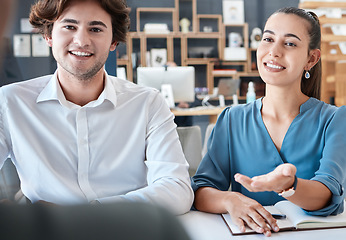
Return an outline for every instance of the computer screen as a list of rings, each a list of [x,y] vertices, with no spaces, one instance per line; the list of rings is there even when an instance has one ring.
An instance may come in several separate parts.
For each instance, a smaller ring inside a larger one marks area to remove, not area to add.
[[[161,91],[161,85],[166,84],[171,84],[173,92],[173,97],[175,102],[194,102],[195,98],[195,94],[194,90],[195,86],[195,71],[194,67],[189,66],[183,67],[137,67],[137,84],[139,85],[151,87],[155,88]]]

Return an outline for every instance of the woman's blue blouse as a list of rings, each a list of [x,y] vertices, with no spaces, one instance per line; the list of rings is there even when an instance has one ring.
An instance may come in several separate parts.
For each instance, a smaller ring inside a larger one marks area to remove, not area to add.
[[[225,109],[219,117],[208,141],[208,153],[204,156],[195,176],[191,179],[194,190],[207,186],[226,191],[231,187],[232,191],[237,191],[257,201],[263,205],[272,205],[284,199],[274,192],[264,192],[256,193],[248,191],[238,183],[234,181],[234,174],[240,173],[251,177],[264,174],[274,170],[279,164],[290,163],[296,166],[298,178],[308,179],[318,181],[327,186],[333,194],[330,204],[323,209],[307,213],[314,215],[324,215],[337,214],[343,211],[343,201],[345,197],[344,187],[346,186],[346,107],[336,107],[325,103],[314,98],[310,99],[300,106],[300,112],[292,122],[284,138],[280,152],[276,148],[265,126],[261,115],[262,99],[258,99],[254,102]]]

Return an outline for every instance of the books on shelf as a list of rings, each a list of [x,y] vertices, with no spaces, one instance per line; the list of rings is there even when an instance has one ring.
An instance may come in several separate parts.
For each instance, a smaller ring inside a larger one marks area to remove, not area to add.
[[[170,33],[169,29],[167,24],[153,23],[148,23],[144,25],[144,32],[150,34],[166,34]]]
[[[213,72],[214,75],[233,75],[237,74],[237,70],[233,69],[214,69]]]
[[[246,61],[247,59],[247,49],[244,47],[225,47],[224,50],[224,60],[233,61]]]
[[[346,227],[346,212],[335,216],[321,217],[323,216],[312,216],[307,214],[299,207],[290,202],[285,200],[277,203],[273,206],[264,206],[271,214],[277,214],[284,217],[276,220],[281,232],[282,231],[310,230],[318,229],[337,228]],[[222,218],[233,235],[242,235],[247,234],[256,233],[253,229],[247,228],[245,233],[241,232],[237,226],[233,223],[229,214],[222,214]]]

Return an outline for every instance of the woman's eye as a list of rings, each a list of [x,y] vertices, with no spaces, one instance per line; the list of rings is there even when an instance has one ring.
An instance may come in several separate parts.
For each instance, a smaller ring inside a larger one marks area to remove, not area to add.
[[[272,42],[272,39],[270,38],[263,38],[263,41],[266,42]]]
[[[295,46],[297,45],[291,42],[287,42],[286,45],[289,46]]]

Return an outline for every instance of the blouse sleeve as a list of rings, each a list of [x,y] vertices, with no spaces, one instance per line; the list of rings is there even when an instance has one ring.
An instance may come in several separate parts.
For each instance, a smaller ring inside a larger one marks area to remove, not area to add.
[[[346,123],[345,125],[346,117],[346,107],[342,106],[335,112],[334,116],[326,127],[325,134],[325,146],[323,151],[319,169],[311,180],[319,181],[328,187],[332,193],[332,198],[330,204],[326,207],[320,210],[311,212],[306,210],[307,214],[324,216],[340,214],[344,209],[344,205],[345,193],[344,188],[346,184]]]
[[[192,179],[192,187],[194,191],[201,187],[212,187],[224,191],[229,189],[230,183],[230,164],[229,145],[230,147],[229,136],[230,120],[229,107],[221,113],[213,130],[208,140],[207,147],[207,152],[201,162],[195,175]]]

